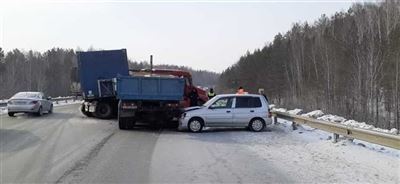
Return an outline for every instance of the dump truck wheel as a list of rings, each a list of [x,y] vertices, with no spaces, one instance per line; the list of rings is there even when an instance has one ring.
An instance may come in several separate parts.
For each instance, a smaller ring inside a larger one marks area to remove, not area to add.
[[[96,109],[95,114],[94,112],[95,117],[102,119],[109,119],[111,118],[113,113],[112,108],[110,103],[104,102],[99,102],[96,107]]]

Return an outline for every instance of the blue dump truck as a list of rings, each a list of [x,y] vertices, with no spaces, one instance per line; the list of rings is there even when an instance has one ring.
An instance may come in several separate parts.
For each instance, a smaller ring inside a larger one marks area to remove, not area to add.
[[[168,122],[180,116],[180,102],[183,98],[185,82],[183,78],[171,76],[130,76],[129,71],[126,50],[120,50],[95,51],[85,52],[77,52],[79,80],[81,85],[81,91],[84,101],[81,107],[82,113],[87,116],[92,117],[92,116],[103,119],[108,119],[117,116],[120,129],[132,129],[137,121],[144,123],[153,123]]]

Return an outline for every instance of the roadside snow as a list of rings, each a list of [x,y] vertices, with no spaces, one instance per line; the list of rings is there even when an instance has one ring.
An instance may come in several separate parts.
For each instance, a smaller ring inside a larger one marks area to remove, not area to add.
[[[279,119],[279,124],[275,124],[268,128],[269,131],[258,134],[247,134],[244,136],[236,136],[235,140],[243,144],[247,145],[247,148],[258,156],[267,160],[276,171],[284,173],[290,178],[294,178],[296,183],[399,183],[400,159],[400,151],[398,150],[385,147],[360,141],[349,141],[341,137],[337,143],[332,143],[332,134],[306,126],[301,126],[295,131],[291,131],[291,122]]]
[[[54,107],[62,106],[67,105],[76,104],[80,104],[84,101],[78,100],[74,100],[76,101],[70,100],[66,100],[68,101],[63,100],[58,102],[53,102]]]
[[[275,108],[273,109],[272,110],[272,111],[279,112],[286,112],[288,111],[284,108]]]
[[[338,116],[329,114],[327,115],[322,116],[316,119],[320,120],[327,121],[331,122],[342,123],[345,121],[346,121],[346,119],[340,116]]]
[[[293,115],[299,115],[304,111],[301,109],[293,109],[295,110],[290,110],[286,112]]]
[[[320,110],[314,110],[316,111],[312,111],[308,113],[300,115],[303,116],[313,118],[317,118],[322,116],[325,114]]]
[[[335,123],[339,123],[343,125],[351,127],[364,129],[376,131],[386,133],[393,134],[397,134],[399,130],[393,128],[389,130],[387,129],[377,128],[370,124],[368,124],[364,122],[360,122],[353,120],[348,120],[345,118],[340,116],[329,114],[324,115],[324,113],[320,110],[316,110],[303,114],[302,113],[302,109],[298,109],[288,110],[284,108],[272,108],[272,111],[279,112],[286,112],[293,115],[300,115],[305,117],[314,118],[318,119],[319,120],[327,121]],[[273,104],[269,105],[275,107],[277,107]]]

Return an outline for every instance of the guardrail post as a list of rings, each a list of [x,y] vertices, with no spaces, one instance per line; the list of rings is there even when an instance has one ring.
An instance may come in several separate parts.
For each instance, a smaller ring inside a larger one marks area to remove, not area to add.
[[[339,138],[339,134],[333,133],[333,143],[337,143]]]
[[[292,122],[292,130],[297,130],[297,124],[294,122]]]

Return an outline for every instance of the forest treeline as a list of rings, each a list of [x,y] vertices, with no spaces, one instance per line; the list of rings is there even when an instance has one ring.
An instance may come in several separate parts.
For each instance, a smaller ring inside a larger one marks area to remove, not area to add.
[[[253,53],[248,52],[240,58],[238,62],[225,70],[221,75],[219,82],[219,90],[226,92],[233,92],[239,85],[251,92],[257,92],[257,88],[264,88],[268,96],[275,103],[290,108],[298,107],[307,110],[321,109],[325,112],[340,115],[360,121],[368,122],[383,128],[399,128],[400,124],[400,79],[400,6],[398,1],[387,1],[378,3],[355,4],[345,12],[338,12],[330,17],[323,15],[313,23],[295,23],[290,30],[283,34],[276,35],[273,41],[261,49],[257,49]]]
[[[42,91],[46,94],[54,97],[59,96],[65,96],[72,95],[71,91],[75,91],[77,89],[71,89],[73,86],[73,82],[78,79],[72,74],[77,70],[72,69],[77,66],[76,52],[72,49],[54,48],[45,52],[27,51],[27,52],[16,49],[5,53],[0,46],[0,99],[5,99],[9,98],[17,92],[22,91]],[[192,73],[194,84],[207,87],[211,86],[215,86],[219,78],[219,74],[212,72],[201,70],[195,70],[188,67],[169,65],[156,65],[155,68],[163,68],[180,69],[188,71]],[[138,62],[130,61],[130,67],[135,69],[148,68],[151,66],[146,62]],[[91,48],[88,50],[96,50]]]

